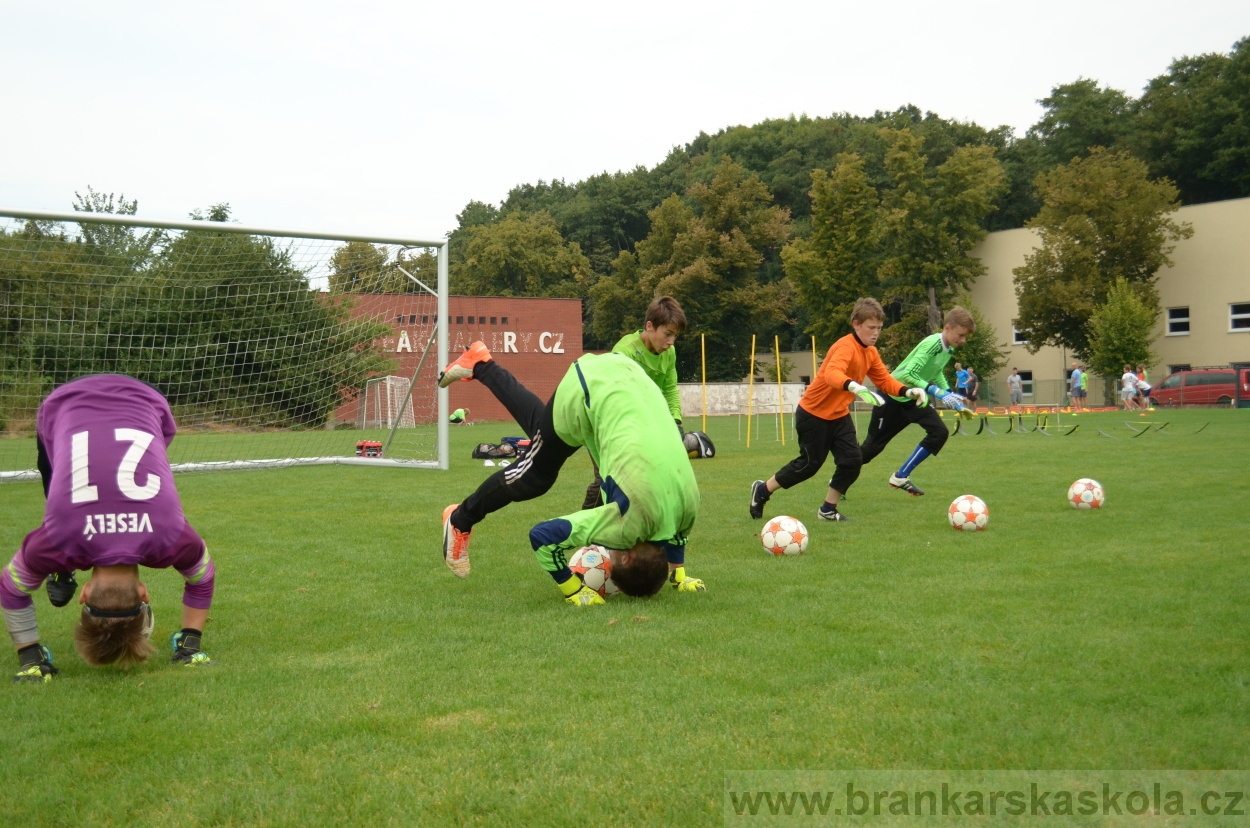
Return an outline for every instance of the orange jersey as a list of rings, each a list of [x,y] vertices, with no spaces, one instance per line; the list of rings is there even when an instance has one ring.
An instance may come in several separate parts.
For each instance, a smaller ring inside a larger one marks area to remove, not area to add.
[[[829,349],[815,377],[804,393],[799,403],[808,413],[826,420],[833,420],[846,415],[855,396],[845,388],[850,381],[862,383],[867,375],[883,393],[897,396],[902,395],[906,387],[889,374],[875,346],[864,346],[852,332],[836,341]]]

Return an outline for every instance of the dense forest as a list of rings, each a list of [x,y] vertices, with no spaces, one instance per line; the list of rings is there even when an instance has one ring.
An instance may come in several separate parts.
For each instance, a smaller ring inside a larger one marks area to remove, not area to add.
[[[462,294],[576,296],[584,300],[586,347],[605,348],[637,324],[650,296],[667,291],[692,309],[690,333],[717,339],[725,358],[712,369],[719,379],[740,378],[747,367],[745,334],[780,335],[785,347],[804,348],[815,333],[822,346],[845,330],[839,308],[860,289],[886,301],[900,344],[926,329],[935,310],[950,305],[979,275],[975,267],[943,266],[953,254],[968,250],[988,231],[1022,227],[1041,209],[1040,177],[1099,148],[1141,161],[1151,178],[1171,181],[1183,205],[1250,195],[1250,37],[1235,43],[1230,52],[1178,58],[1136,98],[1084,77],[1058,86],[1041,103],[1044,115],[1021,137],[1008,128],[952,121],[913,106],[866,116],[791,117],[699,135],[653,167],[598,175],[576,183],[558,181],[518,184],[498,206],[471,200],[459,215],[452,239],[452,292]],[[851,215],[866,216],[857,236],[846,228]],[[832,267],[833,285],[818,283],[815,271]],[[679,366],[684,376],[694,376],[694,353]]]

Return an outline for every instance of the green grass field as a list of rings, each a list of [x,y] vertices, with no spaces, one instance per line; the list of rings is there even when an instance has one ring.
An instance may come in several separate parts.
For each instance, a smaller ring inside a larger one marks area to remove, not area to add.
[[[688,550],[688,570],[708,582],[706,594],[613,599],[603,608],[567,607],[528,549],[527,530],[536,521],[576,509],[591,473],[584,453],[572,459],[552,493],[494,515],[473,535],[473,576],[461,582],[444,568],[439,554],[441,510],[469,492],[490,471],[468,458],[471,444],[517,432],[513,424],[454,429],[450,472],[325,467],[180,476],[184,508],[218,561],[218,589],[204,645],[217,664],[202,670],[174,669],[162,658],[134,670],[87,668],[72,650],[73,611],[36,600],[41,631],[63,672],[48,686],[4,685],[0,701],[6,732],[0,772],[0,825],[720,825],[726,770],[1201,768],[1250,768],[1250,520],[1250,411],[1154,412],[1169,432],[1132,437],[1123,414],[1083,414],[1072,437],[1015,434],[956,436],[913,477],[929,494],[917,499],[887,488],[884,480],[920,439],[911,428],[867,469],[843,504],[850,524],[822,524],[814,518],[833,464],[812,481],[774,496],[767,513],[797,515],[814,536],[805,556],[777,559],[762,553],[746,505],[750,480],[766,477],[795,454],[793,435],[744,447],[734,417],[709,423],[719,457],[695,462],[704,504]],[[39,483],[0,486],[0,538],[6,559],[42,517]],[[177,626],[180,586],[176,572],[147,572],[162,643]],[[963,492],[980,495],[992,510],[985,533],[957,533],[946,525],[946,506]],[[1109,497],[1103,511],[1076,512],[1065,503],[1066,486],[1082,475],[1101,480]]]

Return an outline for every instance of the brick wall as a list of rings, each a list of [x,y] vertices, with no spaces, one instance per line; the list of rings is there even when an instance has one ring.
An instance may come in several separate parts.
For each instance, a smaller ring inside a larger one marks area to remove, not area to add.
[[[480,339],[488,346],[499,364],[509,370],[544,402],[550,397],[572,362],[583,354],[581,300],[575,299],[520,298],[449,296],[449,358],[454,359],[469,343]],[[355,296],[352,315],[379,319],[392,325],[394,333],[380,341],[385,352],[401,360],[395,374],[409,378],[415,370],[436,322],[433,297],[384,294]],[[498,420],[511,421],[510,415],[486,388],[475,382],[456,382],[450,388],[450,409],[470,408],[470,421]],[[436,365],[436,354],[430,354],[417,380],[418,387],[434,385],[442,365]],[[340,407],[335,418],[341,422],[355,421],[358,406],[353,401]]]

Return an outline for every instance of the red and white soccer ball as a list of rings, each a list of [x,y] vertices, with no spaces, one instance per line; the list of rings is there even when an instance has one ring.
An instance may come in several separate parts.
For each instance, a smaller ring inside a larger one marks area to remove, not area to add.
[[[580,576],[584,584],[606,598],[620,591],[611,578],[611,560],[607,549],[598,545],[590,545],[578,549],[569,560],[568,566],[576,575]]]
[[[989,511],[985,502],[975,495],[962,495],[952,502],[948,510],[948,519],[951,526],[956,530],[971,531],[979,531],[985,528],[989,519]]]
[[[803,553],[808,546],[809,538],[806,528],[798,519],[788,516],[778,516],[768,520],[759,534],[764,550],[774,555],[797,555]]]
[[[1076,509],[1096,509],[1101,508],[1105,501],[1104,491],[1100,483],[1090,478],[1081,478],[1073,483],[1068,490],[1068,500],[1071,506]]]

